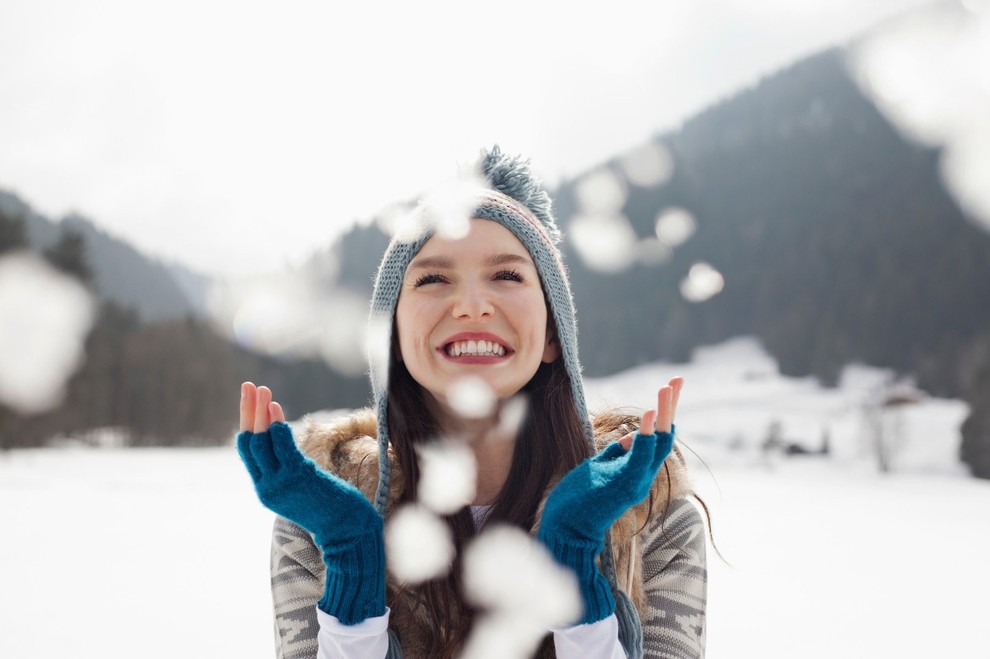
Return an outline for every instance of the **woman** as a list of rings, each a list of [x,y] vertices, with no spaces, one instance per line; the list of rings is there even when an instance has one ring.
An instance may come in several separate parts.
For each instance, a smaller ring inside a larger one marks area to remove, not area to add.
[[[390,329],[388,359],[370,361],[375,408],[328,427],[309,426],[296,446],[283,414],[267,388],[243,384],[238,448],[263,503],[278,514],[273,537],[272,580],[278,656],[288,658],[322,656],[385,657],[453,657],[462,648],[475,616],[461,594],[460,551],[485,524],[503,522],[528,530],[578,579],[583,613],[577,625],[548,633],[537,655],[565,657],[703,657],[706,584],[704,529],[699,513],[685,498],[690,493],[681,456],[673,447],[673,418],[682,383],[678,377],[658,390],[657,407],[636,418],[610,413],[590,420],[584,398],[571,293],[557,244],[560,238],[547,196],[521,159],[502,155],[497,147],[482,155],[479,167],[485,178],[465,237],[452,238],[438,233],[430,222],[412,239],[393,239],[378,270],[372,304],[372,320]],[[478,464],[475,504],[445,518],[458,551],[448,576],[417,585],[403,584],[386,575],[383,524],[395,507],[416,499],[419,473],[416,445],[450,435],[466,438]],[[450,403],[451,388],[464,376],[481,377],[499,401],[491,415],[465,420]],[[498,417],[504,403],[521,392],[528,399],[527,413],[518,431],[506,438]]]

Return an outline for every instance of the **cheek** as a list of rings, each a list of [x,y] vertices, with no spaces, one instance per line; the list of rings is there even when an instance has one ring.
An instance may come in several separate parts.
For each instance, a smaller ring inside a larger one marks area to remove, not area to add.
[[[408,342],[410,335],[409,328],[414,327],[415,325],[407,305],[402,304],[401,296],[396,309],[396,314],[395,329],[396,335],[393,339],[393,345],[397,346],[400,358],[402,358],[409,347]]]
[[[537,291],[529,302],[529,315],[536,321],[538,320],[541,327],[545,327],[548,316],[548,308],[542,291]]]
[[[397,307],[396,314],[396,327],[398,335],[398,343],[402,349],[410,349],[417,344],[429,340],[429,328],[433,326],[430,320],[434,315],[430,306],[421,303],[413,304],[403,304],[400,297],[400,303]]]
[[[542,291],[538,291],[515,301],[511,312],[515,318],[524,318],[529,332],[539,336],[544,337],[546,333],[548,320],[548,311]]]

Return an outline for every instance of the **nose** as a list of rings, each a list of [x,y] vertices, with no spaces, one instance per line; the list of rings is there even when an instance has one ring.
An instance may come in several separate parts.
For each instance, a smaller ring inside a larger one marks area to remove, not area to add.
[[[463,283],[456,291],[452,309],[453,316],[458,319],[473,320],[492,316],[494,312],[494,307],[490,298],[483,286],[475,283]]]

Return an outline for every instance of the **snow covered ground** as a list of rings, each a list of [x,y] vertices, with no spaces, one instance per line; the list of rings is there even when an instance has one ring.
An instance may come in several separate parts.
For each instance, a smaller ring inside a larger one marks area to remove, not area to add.
[[[700,351],[691,365],[648,365],[587,385],[593,408],[614,402],[651,405],[658,385],[676,373],[687,380],[677,421],[682,439],[699,456],[693,459],[696,485],[711,507],[716,541],[728,564],[710,552],[709,657],[990,657],[984,628],[990,590],[990,482],[968,478],[956,459],[959,425],[967,412],[962,402],[927,399],[885,419],[905,437],[890,474],[878,474],[870,451],[863,411],[885,374],[869,368],[848,368],[840,388],[826,392],[809,380],[784,379],[752,340],[740,339]],[[258,504],[233,448],[194,450],[64,448],[0,454],[0,563],[2,567],[0,657],[217,657],[260,658],[273,656],[267,560],[271,515]],[[833,453],[828,457],[764,455],[760,446],[772,420],[780,423],[784,440],[816,448],[827,428]]]

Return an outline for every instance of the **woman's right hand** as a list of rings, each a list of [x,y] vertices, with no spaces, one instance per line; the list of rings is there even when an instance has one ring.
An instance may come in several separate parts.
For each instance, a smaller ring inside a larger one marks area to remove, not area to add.
[[[266,387],[255,388],[252,383],[243,383],[241,403],[241,431],[237,438],[238,452],[252,478],[258,497],[266,507],[310,532],[322,551],[327,570],[326,591],[318,606],[347,625],[384,614],[384,559],[383,520],[365,496],[357,488],[338,477],[323,470],[299,451],[279,405],[271,401],[271,391]]]

